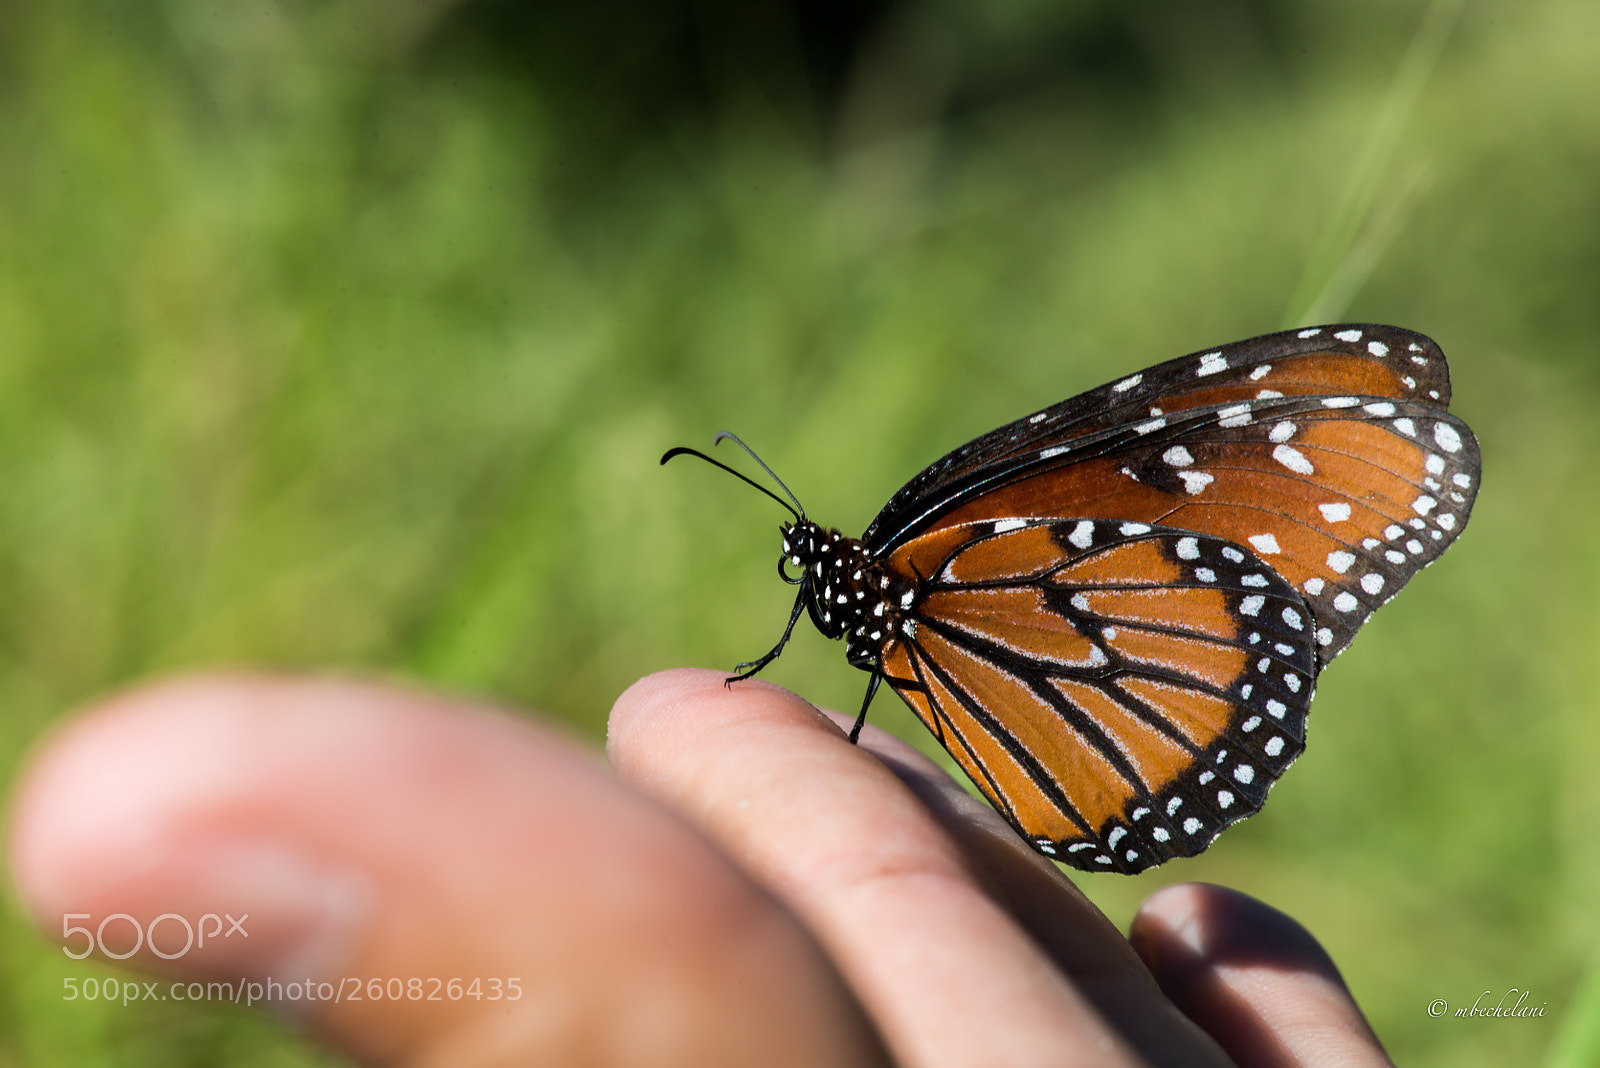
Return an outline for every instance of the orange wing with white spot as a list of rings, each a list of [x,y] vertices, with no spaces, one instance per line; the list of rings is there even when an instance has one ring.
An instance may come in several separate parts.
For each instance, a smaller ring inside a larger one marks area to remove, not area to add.
[[[876,564],[917,595],[906,626],[881,644],[878,668],[1004,815],[1041,850],[1086,870],[1134,871],[1203,849],[1222,827],[1259,809],[1268,787],[1302,749],[1305,713],[1317,671],[1347,646],[1364,621],[1462,533],[1477,493],[1481,459],[1470,428],[1446,411],[1451,391],[1445,357],[1427,337],[1394,328],[1356,323],[1270,335],[1163,363],[1001,427],[933,463],[892,497],[861,540]]]
[[[1360,626],[1419,570],[1439,557],[1465,526],[1477,491],[1481,460],[1471,429],[1445,411],[1450,386],[1444,356],[1426,337],[1393,328],[1361,326],[1315,328],[1261,338],[1164,364],[1055,406],[978,439],[933,465],[896,494],[862,539],[876,557],[906,560],[904,574],[924,574],[924,552],[904,552],[929,532],[976,521],[1070,515],[1156,524],[1202,533],[1247,546],[1306,597],[1316,617],[1319,662],[1324,665],[1347,646]]]
[[[900,636],[886,644],[881,662],[885,676],[1001,813],[1041,851],[1087,870],[1137,872],[1172,857],[1200,853],[1225,826],[1258,810],[1271,784],[1303,749],[1305,717],[1316,673],[1311,610],[1294,589],[1245,547],[1215,538],[1133,522],[1069,518],[947,526],[904,545],[902,561],[931,562]]]

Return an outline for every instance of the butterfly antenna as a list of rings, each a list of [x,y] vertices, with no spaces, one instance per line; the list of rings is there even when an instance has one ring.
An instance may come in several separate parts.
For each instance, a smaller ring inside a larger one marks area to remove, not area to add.
[[[804,509],[798,499],[789,488],[760,458],[753,450],[734,434],[724,431],[719,431],[715,436],[713,442],[713,448],[724,439],[731,440],[750,456],[783,491],[793,503],[798,518],[804,518]]]
[[[804,521],[804,509],[793,493],[750,448],[732,433],[719,432],[713,442],[714,446],[724,438],[729,438],[745,450],[788,496],[793,505],[764,486],[740,472],[697,450],[686,447],[676,447],[667,451],[659,461],[663,465],[676,456],[685,454],[694,456],[737,477],[779,503],[798,520]]]

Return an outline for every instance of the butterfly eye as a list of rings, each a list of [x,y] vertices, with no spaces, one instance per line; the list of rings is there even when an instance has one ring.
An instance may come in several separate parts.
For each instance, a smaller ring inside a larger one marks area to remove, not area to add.
[[[798,585],[804,580],[804,570],[792,576],[787,569],[788,565],[798,566],[802,563],[798,555],[787,555],[780,558],[778,565],[779,574],[785,583],[792,585]],[[786,553],[789,551],[786,546]]]

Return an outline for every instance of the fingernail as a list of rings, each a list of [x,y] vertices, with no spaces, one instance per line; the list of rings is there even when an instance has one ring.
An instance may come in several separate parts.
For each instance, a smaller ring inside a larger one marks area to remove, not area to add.
[[[176,847],[160,867],[174,898],[186,902],[196,926],[195,948],[174,963],[206,974],[292,981],[319,980],[339,973],[354,956],[371,919],[374,901],[370,881],[362,874],[314,859],[300,848],[274,840],[235,839],[187,842]],[[166,928],[159,929],[149,948],[158,955],[169,954],[185,943],[183,925],[171,921],[171,946]]]

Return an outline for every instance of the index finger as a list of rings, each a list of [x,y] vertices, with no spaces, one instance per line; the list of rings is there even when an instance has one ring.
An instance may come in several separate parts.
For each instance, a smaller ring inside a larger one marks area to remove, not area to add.
[[[788,692],[754,680],[726,689],[721,673],[681,670],[648,677],[623,694],[613,710],[608,751],[619,773],[678,808],[788,904],[821,941],[872,1016],[899,1063],[909,1066],[1077,1064],[1130,1065],[1140,1061],[1047,951],[986,888],[969,851],[895,773],[864,749],[849,745],[834,721]],[[1214,1046],[1202,1045],[1183,1063],[1225,1063]],[[894,756],[902,774],[914,781],[920,773],[905,751]],[[1125,942],[1105,923],[1115,944],[1096,948],[1132,957]],[[1150,1014],[1170,1012],[1151,985]],[[968,821],[962,837],[982,837],[981,825]]]

